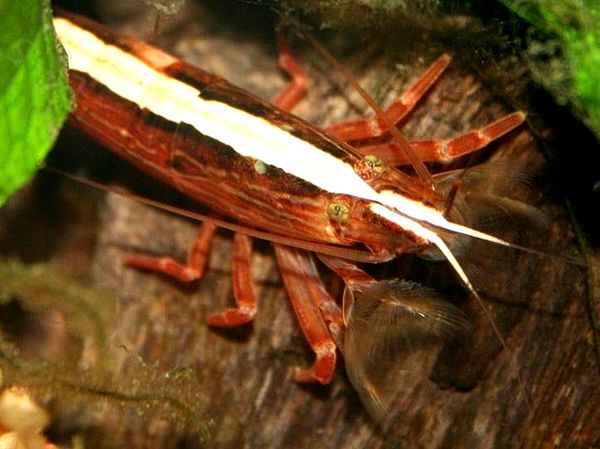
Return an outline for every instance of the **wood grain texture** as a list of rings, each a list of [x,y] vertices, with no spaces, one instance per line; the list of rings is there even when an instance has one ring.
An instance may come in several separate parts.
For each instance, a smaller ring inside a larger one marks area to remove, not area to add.
[[[184,257],[198,225],[109,194],[99,209],[100,220],[91,272],[95,283],[118,293],[119,303],[111,343],[114,388],[135,394],[153,388],[155,394],[188,401],[199,418],[211,423],[211,440],[202,442],[196,429],[164,401],[119,401],[114,398],[74,400],[70,406],[55,407],[53,430],[61,438],[80,433],[88,447],[341,448],[583,448],[598,444],[600,424],[600,380],[586,303],[586,277],[581,267],[559,261],[475,245],[472,253],[482,275],[476,275],[477,283],[511,350],[503,350],[481,313],[447,267],[402,256],[395,264],[374,269],[381,275],[403,276],[434,286],[467,312],[473,324],[463,339],[425,352],[417,350],[401,364],[398,376],[398,395],[386,434],[367,415],[339,366],[330,386],[298,386],[287,373],[292,365],[310,363],[312,355],[296,324],[268,244],[257,242],[252,264],[259,310],[252,325],[226,330],[209,329],[203,322],[205,315],[233,304],[230,281],[230,239],[227,233],[218,234],[205,278],[190,286],[182,286],[164,277],[123,266],[123,256],[130,250]],[[237,16],[230,21],[223,10],[198,3],[189,7],[176,25],[168,26],[161,43],[190,61],[268,99],[282,87],[285,79],[278,71],[268,31]],[[510,111],[471,70],[455,62],[402,128],[411,138],[446,137],[483,124]],[[481,158],[516,161],[532,175],[529,197],[551,220],[548,230],[515,229],[506,237],[560,256],[574,254],[574,239],[560,196],[537,140],[525,126],[483,150]],[[419,59],[406,55],[407,76],[396,68],[401,55],[384,56],[378,51],[347,50],[348,63],[362,85],[384,104],[440,52],[432,48]],[[361,104],[354,94],[340,95],[338,83],[327,76],[331,72],[308,48],[298,52],[312,78],[310,94],[295,111],[310,122],[326,124],[356,113]],[[509,98],[521,102],[544,124],[546,111],[534,109],[525,72],[509,61],[498,61],[499,68],[512,74]],[[147,30],[149,22],[108,3],[102,5],[107,21],[124,31]],[[71,227],[56,232],[68,241]],[[65,251],[53,250],[54,257],[65,257]],[[119,23],[114,17],[128,17]]]

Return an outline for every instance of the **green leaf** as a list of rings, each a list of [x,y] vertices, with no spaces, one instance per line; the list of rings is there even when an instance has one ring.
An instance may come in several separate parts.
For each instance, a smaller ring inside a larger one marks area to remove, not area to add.
[[[53,28],[49,0],[0,0],[0,183],[0,206],[4,203],[8,196],[28,180],[51,147],[70,108],[70,94],[67,81],[65,57],[57,43]]]

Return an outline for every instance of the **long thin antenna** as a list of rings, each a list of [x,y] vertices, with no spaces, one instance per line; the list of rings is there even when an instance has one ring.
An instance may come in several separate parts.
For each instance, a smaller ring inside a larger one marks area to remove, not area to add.
[[[289,237],[258,230],[226,221],[212,216],[198,213],[150,199],[125,190],[110,188],[104,184],[81,177],[54,167],[44,165],[43,169],[60,175],[73,181],[107,192],[115,193],[146,205],[188,218],[199,221],[212,223],[221,228],[271,242],[331,256],[367,263],[382,263],[390,260],[395,255],[377,256],[366,250],[341,247]]]

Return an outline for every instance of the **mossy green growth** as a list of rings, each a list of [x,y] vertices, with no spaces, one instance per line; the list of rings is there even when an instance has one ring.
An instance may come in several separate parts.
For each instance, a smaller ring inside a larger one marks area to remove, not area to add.
[[[51,396],[55,407],[78,405],[83,408],[96,402],[110,403],[120,408],[133,408],[137,415],[163,416],[180,425],[192,427],[203,441],[210,441],[212,421],[204,418],[204,393],[198,384],[192,368],[166,369],[157,362],[148,363],[135,354],[129,354],[125,346],[116,344],[116,298],[110,293],[82,285],[64,276],[59,268],[46,264],[27,265],[15,260],[0,260],[0,307],[18,303],[18,308],[31,316],[41,317],[40,324],[51,324],[57,317],[56,311],[63,317],[67,343],[59,346],[64,350],[48,360],[23,348],[23,340],[31,339],[36,343],[27,347],[41,348],[56,339],[39,333],[41,327],[34,323],[27,329],[20,328],[16,335],[10,332],[13,317],[6,309],[0,319],[0,367],[5,379],[5,386],[25,386],[33,392]],[[115,374],[114,370],[124,356],[132,359],[126,373]]]
[[[533,25],[538,32],[532,35],[525,57],[531,66],[533,74],[537,81],[553,94],[558,103],[570,106],[578,117],[600,138],[600,78],[598,70],[600,69],[600,2],[595,0],[501,0],[506,6]]]
[[[115,300],[111,294],[83,286],[63,276],[58,268],[47,264],[26,265],[14,259],[0,260],[0,306],[7,307],[10,303],[17,304],[22,314],[31,315],[24,323],[30,322],[39,316],[40,323],[31,325],[32,329],[24,328],[11,338],[26,338],[29,329],[38,343],[36,347],[41,347],[51,340],[40,327],[50,320],[56,322],[56,326],[51,326],[47,333],[52,334],[54,327],[64,328],[65,337],[70,343],[61,345],[62,351],[50,360],[37,360],[44,363],[49,362],[67,370],[77,370],[84,347],[87,355],[97,372],[107,373],[110,368],[107,351],[109,335],[112,331],[111,324],[114,320]],[[0,318],[0,339],[9,339],[6,329],[11,327],[7,321],[11,320],[10,311]],[[43,357],[44,351],[40,349],[33,357]],[[32,358],[27,354],[21,354],[25,357]],[[47,314],[55,310],[57,314]],[[12,342],[18,346],[20,341]]]
[[[49,0],[22,0],[16,1],[0,0],[0,198],[1,206],[9,195],[27,181],[37,168],[53,144],[70,108],[70,92],[68,87],[65,60],[57,43],[53,27]]]

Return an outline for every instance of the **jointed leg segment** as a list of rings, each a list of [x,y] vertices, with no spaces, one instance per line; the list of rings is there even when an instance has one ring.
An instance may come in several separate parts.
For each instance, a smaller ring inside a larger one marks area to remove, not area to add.
[[[411,147],[423,162],[447,162],[453,159],[470,153],[484,147],[494,140],[509,132],[522,124],[526,117],[525,112],[518,111],[507,115],[479,129],[469,131],[461,135],[445,140],[430,139],[428,140],[410,141]],[[386,163],[395,166],[405,165],[409,163],[403,152],[398,150],[395,143],[382,143],[374,145],[364,146],[355,148],[363,155],[376,155]]]
[[[294,368],[294,379],[299,382],[318,382],[324,384],[329,382],[335,370],[336,356],[336,344],[333,340],[331,330],[343,329],[341,311],[325,290],[310,254],[305,251],[280,245],[275,245],[275,251],[282,278],[296,315],[305,336],[316,356],[315,362],[309,369]],[[330,322],[328,327],[325,320]]]
[[[369,118],[345,121],[327,127],[327,132],[342,140],[349,142],[375,138],[384,137],[388,131],[385,123],[398,123],[407,115],[441,75],[448,65],[451,59],[449,55],[444,54],[431,64],[413,85],[383,112],[387,119]],[[525,119],[525,113],[518,111],[507,115],[479,129],[469,131],[456,137],[444,140],[429,139],[410,142],[412,148],[422,161],[440,161],[444,162],[480,149],[492,141],[507,133],[521,124]],[[366,146],[354,146],[360,153],[366,155],[376,155],[389,165],[405,165],[409,163],[403,151],[399,150],[394,142],[384,142]]]
[[[203,275],[206,263],[216,228],[215,225],[203,222],[190,250],[186,264],[183,264],[170,257],[157,257],[138,254],[128,254],[125,259],[125,263],[132,266],[157,272],[170,276],[183,282],[191,282],[198,279]]]
[[[443,54],[430,65],[414,84],[410,87],[383,112],[387,119],[386,122],[393,123],[397,123],[407,115],[441,75],[449,64],[451,60],[450,54]],[[362,139],[378,137],[383,135],[388,132],[385,122],[376,118],[365,118],[361,119],[350,120],[334,124],[326,128],[327,132],[332,135],[343,141],[349,142]]]
[[[243,234],[235,233],[233,240],[232,277],[234,296],[237,304],[237,308],[229,308],[220,313],[212,314],[207,317],[208,324],[216,326],[229,326],[242,324],[250,322],[256,311],[256,306],[250,269],[251,239]],[[181,263],[170,257],[157,257],[134,254],[126,256],[125,262],[129,265],[162,273],[184,282],[191,282],[202,277],[216,228],[212,223],[203,223],[190,250],[186,264]]]
[[[250,322],[256,313],[256,303],[253,286],[253,282],[250,269],[250,262],[252,239],[244,234],[236,233],[233,238],[232,271],[233,292],[237,307],[228,308],[221,312],[208,315],[206,320],[209,325],[218,326],[231,326],[243,324]]]
[[[289,75],[291,79],[283,90],[274,98],[273,103],[277,106],[286,111],[290,111],[302,98],[305,94],[307,89],[308,79],[305,73],[298,62],[290,51],[286,38],[280,31],[276,36],[278,48],[278,62],[281,68]]]

